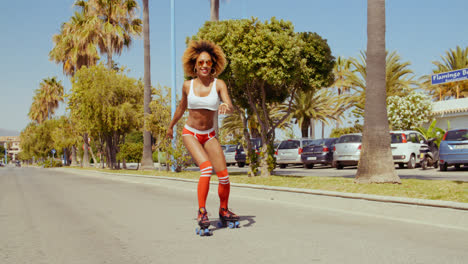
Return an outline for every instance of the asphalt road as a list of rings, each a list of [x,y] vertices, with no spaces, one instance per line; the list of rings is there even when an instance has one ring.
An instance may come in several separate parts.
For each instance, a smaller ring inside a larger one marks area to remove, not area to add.
[[[70,173],[52,169],[14,168],[0,168],[0,264],[35,263],[65,264],[126,263],[301,263],[468,263],[468,229],[432,224],[423,217],[419,220],[409,220],[411,215],[440,217],[442,219],[458,217],[462,220],[468,219],[466,211],[369,202],[310,195],[232,188],[230,205],[241,217],[241,228],[233,230],[213,228],[214,235],[210,237],[195,236],[196,198],[196,183],[97,174],[89,172]],[[216,209],[218,205],[216,186],[212,185],[207,205],[211,220],[215,223],[217,219]]]

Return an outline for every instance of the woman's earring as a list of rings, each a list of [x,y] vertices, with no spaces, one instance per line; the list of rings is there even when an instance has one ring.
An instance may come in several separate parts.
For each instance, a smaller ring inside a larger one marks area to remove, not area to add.
[[[195,66],[193,71],[195,72],[193,73],[197,73],[197,70]]]
[[[217,75],[216,74],[216,69],[212,68],[211,71],[210,71],[213,76]],[[213,72],[213,70],[214,70],[214,71]]]

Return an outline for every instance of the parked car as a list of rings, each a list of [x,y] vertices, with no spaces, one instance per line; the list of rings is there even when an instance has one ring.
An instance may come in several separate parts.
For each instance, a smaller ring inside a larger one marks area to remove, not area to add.
[[[246,153],[245,153],[243,145],[240,143],[238,145],[237,143],[235,154],[235,159],[238,165],[238,167],[244,167],[247,161],[246,158]],[[259,153],[262,143],[261,138],[253,138],[251,139],[250,140],[252,145],[256,152]]]
[[[311,169],[317,164],[332,165],[333,161],[333,149],[336,142],[339,138],[325,138],[316,140],[309,145],[304,147],[301,155],[301,159],[303,163],[305,168]]]
[[[333,161],[332,166],[338,169],[342,169],[346,166],[354,166],[358,165],[359,160],[360,156],[362,137],[362,133],[355,133],[351,134],[341,135],[335,143],[333,157]]]
[[[235,155],[237,146],[235,145],[226,145],[224,152],[226,163],[227,166],[234,165],[236,164]]]
[[[439,165],[441,171],[447,171],[448,166],[454,166],[458,170],[461,165],[468,166],[468,129],[454,129],[446,132],[440,144],[439,151]]]
[[[427,141],[425,137],[420,133],[416,131],[410,130],[403,131],[390,131],[391,141],[391,146],[393,159],[395,164],[398,164],[401,169],[406,165],[408,169],[412,169],[416,167],[416,165],[420,163],[420,149],[423,147],[427,147]]]
[[[286,168],[288,164],[303,164],[301,157],[302,152],[304,147],[310,145],[315,141],[312,139],[304,138],[302,139],[293,139],[283,140],[279,145],[277,150],[275,154],[276,158],[276,162],[280,168]]]

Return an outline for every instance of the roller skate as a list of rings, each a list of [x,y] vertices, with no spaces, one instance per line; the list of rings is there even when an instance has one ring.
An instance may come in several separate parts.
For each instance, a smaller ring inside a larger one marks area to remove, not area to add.
[[[208,236],[212,235],[212,231],[209,229],[210,223],[210,221],[209,221],[206,209],[203,207],[199,209],[198,214],[197,220],[198,222],[199,228],[196,228],[196,234],[202,236]]]
[[[225,227],[234,228],[238,228],[240,227],[239,220],[239,216],[230,211],[226,208],[220,208],[219,215],[220,222],[218,222],[218,227]]]

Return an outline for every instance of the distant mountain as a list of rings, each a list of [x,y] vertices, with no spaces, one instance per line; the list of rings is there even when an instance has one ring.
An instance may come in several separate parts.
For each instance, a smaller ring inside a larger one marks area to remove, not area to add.
[[[0,136],[19,136],[20,134],[21,133],[17,131],[4,129],[0,128]]]

